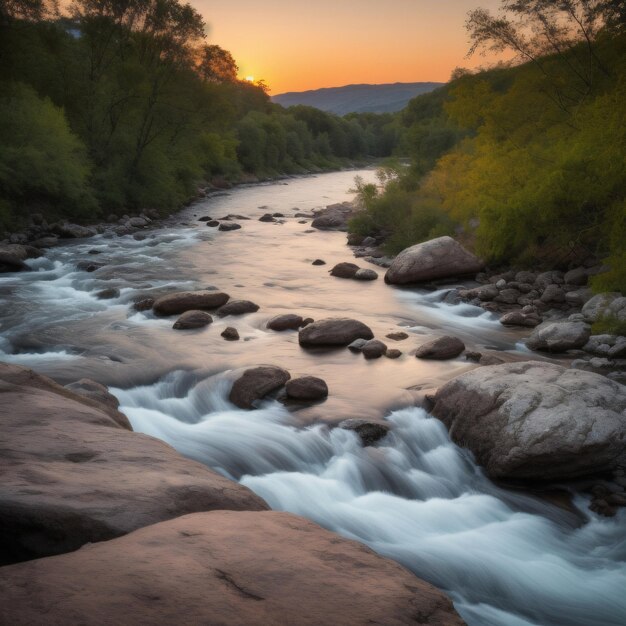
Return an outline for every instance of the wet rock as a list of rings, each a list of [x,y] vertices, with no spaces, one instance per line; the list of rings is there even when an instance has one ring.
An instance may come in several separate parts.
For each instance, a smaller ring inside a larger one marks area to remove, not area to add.
[[[209,216],[203,216],[199,218],[198,217],[198,221],[203,222],[207,222],[212,221],[212,218]]]
[[[308,317],[304,319],[301,326],[303,327],[308,326],[308,325],[313,323],[315,319]]]
[[[399,358],[402,354],[401,350],[395,349],[388,349],[385,354],[386,357],[390,359],[395,359]]]
[[[623,416],[626,409],[626,387],[597,374],[534,361],[512,363],[477,369],[455,378],[436,392],[432,413],[446,424],[454,441],[469,448],[493,478],[549,480],[563,480],[610,470],[622,464],[625,456],[626,422]]]
[[[141,312],[149,310],[153,308],[155,302],[154,298],[141,298],[133,303],[133,309],[136,311]]]
[[[127,417],[119,411],[119,400],[112,394],[111,394],[106,386],[87,378],[65,385],[65,388],[78,395],[89,399],[102,405],[104,409],[107,413],[118,425],[127,430],[132,431],[132,427]]]
[[[131,217],[126,223],[126,225],[135,228],[142,228],[148,226],[150,220],[140,217]]]
[[[484,262],[468,251],[451,237],[445,236],[407,248],[395,258],[385,276],[385,281],[392,284],[405,284],[422,282],[477,273],[484,267]]]
[[[219,292],[197,291],[195,292],[179,292],[166,295],[158,298],[155,302],[153,308],[154,312],[159,315],[172,315],[184,313],[185,311],[194,310],[216,309],[224,305],[230,299],[227,294]]]
[[[108,288],[99,291],[95,293],[96,298],[103,300],[108,299],[114,299],[120,297],[120,290],[116,288]]]
[[[465,349],[464,343],[458,338],[450,336],[443,336],[421,345],[416,352],[416,358],[442,360],[454,358],[462,353]]]
[[[326,382],[322,379],[311,376],[307,376],[289,380],[286,384],[286,391],[287,397],[292,399],[313,401],[320,400],[328,396],[328,388]]]
[[[276,316],[268,321],[266,326],[267,328],[275,331],[298,330],[303,324],[303,320],[302,316],[295,314],[285,314]]]
[[[388,425],[379,422],[375,422],[359,419],[347,419],[338,424],[338,428],[355,431],[360,438],[364,446],[370,446],[386,436],[390,429]]]
[[[244,409],[252,409],[257,401],[262,399],[269,394],[281,388],[291,377],[287,371],[281,368],[274,366],[262,366],[246,370],[241,377],[236,380],[229,395],[229,400],[238,407]]]
[[[370,328],[363,323],[354,319],[344,318],[330,318],[317,321],[300,330],[299,335],[299,344],[305,346],[347,346],[356,339],[373,339],[374,335]]]
[[[470,300],[476,298],[482,301],[491,301],[499,295],[499,291],[495,285],[489,284],[485,285],[482,285],[473,289],[467,290],[462,290],[458,293],[462,298]]]
[[[396,341],[401,341],[407,339],[408,339],[409,335],[405,332],[401,331],[396,331],[398,332],[393,332],[386,335],[386,338]]]
[[[205,327],[213,322],[213,317],[204,311],[198,310],[189,310],[182,314],[176,321],[173,326],[173,329],[182,330],[195,329]]]
[[[480,359],[478,360],[478,364],[482,366],[486,366],[497,365],[501,364],[505,362],[502,358],[491,355],[481,355]]]
[[[347,346],[350,351],[357,353],[362,351],[363,346],[367,344],[368,340],[364,339],[356,339]]]
[[[259,218],[259,221],[264,222],[276,222],[276,219],[269,213],[267,213],[265,214]]]
[[[384,355],[387,351],[387,346],[381,341],[374,339],[368,341],[361,347],[361,351],[366,359],[375,359],[379,358]]]
[[[346,279],[350,279],[354,278],[356,274],[360,269],[358,265],[351,263],[347,262],[343,262],[336,265],[330,270],[330,274],[333,276]]]
[[[0,553],[3,564],[73,551],[87,543],[105,541],[145,526],[193,512],[217,509],[267,509],[265,503],[246,488],[220,476],[201,464],[184,458],[168,445],[152,437],[127,431],[111,415],[111,409],[100,401],[75,393],[32,371],[16,366],[0,364],[0,430],[2,434],[2,454],[0,458]],[[7,605],[3,595],[2,615]],[[60,588],[56,579],[55,586],[57,597]],[[48,615],[45,623],[54,623]],[[65,617],[56,623],[68,622]]]
[[[239,333],[236,328],[232,327],[227,327],[222,331],[221,335],[225,340],[230,341],[236,341],[240,339]]]
[[[83,260],[85,261],[80,261],[76,264],[76,268],[81,271],[85,271],[89,273],[95,272],[97,270],[107,265],[103,262],[100,262],[88,260]]]
[[[237,223],[234,222],[230,223],[226,223],[222,222],[219,226],[219,230],[222,231],[233,231],[239,229],[241,229],[241,225]]]
[[[65,222],[55,224],[52,230],[62,238],[85,238],[90,237],[96,234],[95,229],[85,227],[75,224]]]
[[[538,350],[552,352],[564,352],[571,349],[581,348],[588,342],[590,335],[590,327],[583,322],[573,322],[568,321],[543,324],[535,329],[525,344],[532,350]]]
[[[17,255],[13,253],[0,250],[0,273],[5,273],[26,271],[30,271],[31,268]]]
[[[216,220],[211,220],[207,222],[207,227],[212,227],[210,228],[218,227],[220,226],[220,222]]]
[[[312,262],[312,265],[317,266],[325,265],[327,263],[321,259],[317,259]]]
[[[512,326],[535,327],[541,323],[542,319],[537,315],[533,313],[531,314],[526,314],[519,310],[507,313],[500,318],[500,323],[506,326]]]
[[[466,351],[465,354],[465,359],[469,361],[478,363],[482,357],[482,353],[475,351]]]
[[[370,281],[377,280],[378,276],[377,272],[371,269],[365,268],[364,269],[360,269],[355,273],[354,278],[357,280],[366,281]]]
[[[216,313],[219,317],[223,317],[233,315],[241,315],[258,311],[260,306],[248,300],[231,300],[219,308]]]
[[[3,622],[14,625],[71,624],[94,626],[105,623],[129,626],[168,626],[177,621],[183,606],[185,624],[226,626],[296,624],[300,626],[376,624],[401,625],[417,622],[441,626],[460,626],[464,623],[456,613],[449,598],[432,586],[414,577],[408,570],[354,541],[348,540],[290,513],[217,511],[209,513],[197,513],[152,526],[113,541],[89,546],[75,553],[13,566],[0,571],[0,587],[3,591]]]
[[[340,204],[330,205],[321,211],[316,212],[316,216],[313,220],[311,226],[316,229],[321,230],[332,230],[347,231],[347,225],[348,221],[355,211],[354,205],[348,202]]]

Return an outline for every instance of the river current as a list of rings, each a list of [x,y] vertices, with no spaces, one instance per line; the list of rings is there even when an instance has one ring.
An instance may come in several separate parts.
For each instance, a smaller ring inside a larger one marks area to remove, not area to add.
[[[253,489],[274,509],[294,512],[389,556],[448,593],[468,624],[476,626],[623,626],[626,622],[626,509],[610,520],[591,513],[583,496],[574,497],[575,511],[525,493],[503,489],[486,478],[469,453],[452,443],[443,424],[415,406],[422,394],[474,366],[462,358],[444,362],[420,361],[409,353],[426,340],[447,332],[461,338],[469,349],[502,354],[511,359],[538,358],[523,347],[524,331],[505,330],[492,315],[472,306],[442,303],[443,292],[393,288],[383,283],[383,271],[360,259],[357,264],[379,270],[380,280],[364,283],[330,277],[327,271],[337,262],[354,260],[343,233],[315,231],[292,215],[350,199],[355,174],[373,180],[373,171],[334,173],[236,189],[198,202],[138,240],[131,236],[76,241],[48,250],[44,257],[28,261],[35,272],[0,276],[0,360],[31,367],[64,384],[87,376],[110,386],[135,429],[167,441],[184,454]],[[402,358],[370,361],[345,349],[306,351],[299,346],[296,332],[275,333],[264,328],[268,318],[288,311],[316,319],[350,316],[369,324],[378,338],[401,328],[411,335],[407,341],[387,343],[404,351]],[[293,411],[271,399],[255,411],[241,411],[228,402],[229,387],[243,368],[269,363],[289,370],[292,376],[315,375],[327,380],[331,395],[325,403]],[[220,319],[201,331],[173,331],[172,320],[132,311],[130,304],[140,295],[213,287],[260,305],[258,313]],[[355,433],[331,427],[345,418],[386,419],[392,431],[374,446],[363,448]],[[220,232],[197,220],[205,215],[218,219],[231,213],[247,216],[240,231]],[[236,326],[243,340],[229,343],[219,335],[226,326]],[[121,290],[118,299],[98,300],[95,293],[110,286]],[[283,212],[285,223],[258,222],[264,212]],[[103,264],[93,272],[76,269],[80,260]],[[312,266],[315,258],[325,259],[327,266]]]

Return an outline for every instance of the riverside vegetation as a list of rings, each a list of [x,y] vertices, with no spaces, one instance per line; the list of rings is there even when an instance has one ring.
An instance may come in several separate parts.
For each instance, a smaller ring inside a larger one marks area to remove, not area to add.
[[[92,222],[112,214],[130,214],[149,209],[170,213],[194,196],[203,184],[223,186],[232,182],[340,168],[366,156],[382,157],[391,153],[396,142],[392,116],[354,115],[347,120],[303,105],[286,110],[270,102],[265,84],[237,80],[238,68],[230,52],[206,43],[204,20],[194,8],[177,0],[134,0],[119,2],[100,0],[76,0],[61,6],[50,0],[0,0],[0,230],[17,231],[31,214],[43,215],[48,223],[63,218]]]

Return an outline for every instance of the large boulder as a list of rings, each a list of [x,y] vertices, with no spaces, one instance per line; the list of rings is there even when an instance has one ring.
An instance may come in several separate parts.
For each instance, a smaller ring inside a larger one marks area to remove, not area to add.
[[[446,596],[393,561],[379,556],[364,545],[341,537],[293,514],[278,512],[246,512],[218,511],[189,515],[142,529],[113,541],[89,546],[70,554],[0,568],[0,623],[15,626],[80,624],[86,626],[109,624],[168,626],[182,621],[187,624],[233,626],[281,624],[316,626],[323,624],[381,624],[399,626],[419,623],[440,626],[461,626],[463,622]]]
[[[442,336],[423,344],[416,350],[416,358],[427,359],[442,360],[454,358],[460,354],[465,350],[465,344],[459,339],[452,336]]]
[[[439,389],[434,397],[432,413],[448,427],[452,440],[470,449],[492,477],[505,479],[562,480],[610,470],[626,461],[626,387],[597,374],[534,361],[503,364],[475,369],[454,379]]]
[[[368,340],[373,339],[374,335],[370,328],[362,322],[353,319],[345,318],[330,318],[314,322],[299,331],[299,343],[304,346],[326,345],[327,346],[346,346],[358,339],[363,339]]]
[[[538,350],[552,352],[563,352],[572,349],[581,348],[588,342],[591,332],[590,327],[586,323],[579,321],[563,321],[544,324],[536,328],[525,344],[532,350]]]
[[[247,489],[215,473],[202,464],[186,459],[164,442],[142,434],[130,432],[120,425],[99,400],[77,394],[30,370],[0,363],[0,431],[2,435],[2,453],[0,457],[0,565],[77,550],[85,544],[112,539],[142,527],[189,513],[216,509],[263,510],[267,505]]]
[[[119,411],[119,400],[112,394],[111,394],[106,386],[87,378],[84,378],[64,386],[75,394],[88,398],[101,404],[103,409],[121,426],[126,429],[132,431],[132,427],[127,417]]]
[[[387,351],[387,346],[380,340],[373,339],[368,341],[361,347],[361,351],[365,358],[369,360],[379,358],[384,355]]]
[[[360,270],[359,266],[353,263],[345,262],[341,262],[332,268],[329,273],[333,276],[341,278],[349,279],[354,278],[356,274]]]
[[[477,273],[483,269],[485,265],[483,261],[468,251],[460,244],[449,236],[445,236],[412,246],[402,251],[391,264],[385,276],[385,282],[393,284],[406,284],[423,282]]]
[[[4,273],[25,271],[29,271],[31,268],[17,255],[9,251],[0,250],[0,273]]]
[[[260,306],[248,300],[231,300],[219,308],[215,313],[220,317],[235,315],[241,315],[258,311]]]
[[[159,298],[154,302],[153,309],[156,314],[161,315],[174,315],[183,313],[192,310],[209,310],[218,308],[224,305],[229,299],[229,295],[219,292],[197,291],[195,292],[179,292],[166,295]]]
[[[235,382],[232,387],[229,397],[230,401],[241,409],[252,409],[255,403],[271,393],[281,388],[290,378],[290,373],[281,368],[274,366],[262,366],[246,370]]]
[[[617,299],[621,297],[620,292],[607,292],[605,293],[597,294],[585,303],[582,309],[582,313],[586,320],[590,322],[594,322],[605,316],[610,305]]]

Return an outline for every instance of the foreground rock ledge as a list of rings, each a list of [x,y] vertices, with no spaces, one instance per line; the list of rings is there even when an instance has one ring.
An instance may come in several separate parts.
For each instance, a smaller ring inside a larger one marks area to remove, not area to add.
[[[605,377],[592,373],[539,362],[518,362],[480,368],[461,375],[440,388],[435,395],[432,413],[446,424],[454,442],[471,450],[491,477],[504,479],[563,480],[611,470],[626,461],[626,387]]]
[[[94,400],[79,395],[28,369],[0,363],[0,428],[2,443],[0,459],[0,564],[63,553],[77,549],[86,543],[106,540],[125,534],[138,528],[189,513],[216,509],[263,510],[267,508],[263,501],[246,488],[222,477],[201,464],[184,458],[168,445],[151,437],[124,429],[111,414],[110,408]]]
[[[306,520],[287,513],[219,511],[189,515],[145,528],[109,542],[88,546],[71,554],[0,568],[0,623],[15,626],[77,624],[169,625],[184,622],[190,624],[251,625],[262,624],[294,624],[303,625],[338,624],[347,625],[384,624],[388,626],[420,623],[441,626],[456,626],[464,624],[444,594],[390,560],[380,557],[363,545],[341,538]]]
[[[484,262],[467,250],[460,244],[449,236],[444,236],[412,246],[404,250],[394,259],[385,276],[385,282],[392,284],[407,284],[423,282],[478,273],[484,268]]]

